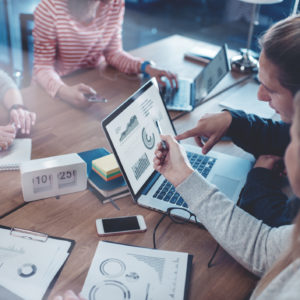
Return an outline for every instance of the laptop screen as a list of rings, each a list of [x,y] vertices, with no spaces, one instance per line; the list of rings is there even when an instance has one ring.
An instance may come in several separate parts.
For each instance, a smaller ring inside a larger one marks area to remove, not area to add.
[[[228,45],[224,44],[221,49],[212,60],[205,67],[199,75],[195,80],[195,100],[201,100],[209,94],[213,89],[225,76],[231,69],[227,53],[227,46]]]
[[[174,136],[175,132],[166,109],[163,101],[160,95],[156,80],[152,79],[143,86],[112,113],[103,121],[102,125],[115,154],[120,167],[131,191],[135,197],[148,180],[155,172],[153,168],[153,163],[154,153],[156,146],[160,140],[158,130],[155,121],[159,121],[161,129],[163,134],[170,134]]]

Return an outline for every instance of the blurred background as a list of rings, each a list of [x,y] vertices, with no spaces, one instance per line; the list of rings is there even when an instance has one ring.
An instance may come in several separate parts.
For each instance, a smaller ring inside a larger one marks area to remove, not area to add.
[[[231,49],[246,48],[247,38],[252,9],[252,4],[242,2],[238,0],[126,0],[126,8],[123,29],[123,45],[125,50],[131,50],[174,34],[179,34],[199,40],[203,40],[221,46],[225,41]],[[28,80],[22,80],[30,77],[24,74],[30,74],[33,62],[33,45],[32,30],[34,25],[33,18],[33,12],[40,0],[0,0],[0,67],[14,77],[20,87],[28,85]],[[251,46],[251,50],[259,51],[257,44],[257,37],[273,23],[290,15],[296,0],[285,0],[278,4],[260,6]]]

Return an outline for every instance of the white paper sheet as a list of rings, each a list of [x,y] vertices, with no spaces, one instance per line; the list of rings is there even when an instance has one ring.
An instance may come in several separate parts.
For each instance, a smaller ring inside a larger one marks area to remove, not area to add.
[[[87,299],[92,300],[112,299],[117,300],[125,299],[136,300],[166,300],[170,299],[179,300],[184,299],[184,294],[187,270],[187,266],[188,254],[186,253],[157,250],[111,243],[101,241],[99,243],[82,290],[81,295]]]
[[[32,240],[27,240],[23,238],[10,235],[10,231],[5,229],[0,229],[0,285],[26,300],[41,300],[50,283],[69,255],[68,250],[72,242],[48,238],[47,242],[43,242]]]
[[[242,110],[249,114],[255,114],[263,118],[272,118],[276,113],[268,104],[268,102],[261,101],[257,99],[258,83],[250,82],[243,86],[238,90],[235,93],[231,94],[225,99],[219,103],[220,106],[231,109]]]

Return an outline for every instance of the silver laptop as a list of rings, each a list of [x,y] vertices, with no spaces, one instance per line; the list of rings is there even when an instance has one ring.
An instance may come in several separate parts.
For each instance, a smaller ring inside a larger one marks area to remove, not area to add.
[[[158,86],[155,79],[151,79],[104,120],[102,124],[105,133],[108,139],[133,198],[136,203],[145,207],[165,212],[170,207],[178,206],[183,207],[188,207],[172,185],[161,175],[153,169],[153,165],[154,151],[157,144],[160,140],[159,132],[155,123],[159,121],[162,132],[165,134],[175,135],[176,133],[164,103],[160,95]],[[193,166],[208,180],[214,184],[233,201],[237,202],[241,190],[246,180],[247,173],[251,169],[252,165],[250,161],[216,152],[210,151],[208,155],[202,155],[200,147],[189,145],[184,145]]]
[[[193,81],[187,79],[179,78],[179,89],[171,88],[169,81],[166,80],[166,86],[160,88],[160,92],[162,97],[166,103],[167,109],[171,110],[182,111],[192,111],[194,107],[198,106],[213,89],[224,77],[230,70],[230,64],[228,58],[227,50],[227,46],[228,45],[224,44],[221,49],[216,55],[198,74]]]

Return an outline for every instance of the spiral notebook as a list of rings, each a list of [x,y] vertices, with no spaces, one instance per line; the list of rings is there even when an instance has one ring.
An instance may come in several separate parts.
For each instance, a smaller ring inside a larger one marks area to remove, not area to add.
[[[11,170],[18,170],[22,162],[30,160],[31,158],[32,140],[28,138],[24,138],[26,139],[15,139],[12,145],[6,150],[0,151],[0,171]]]

